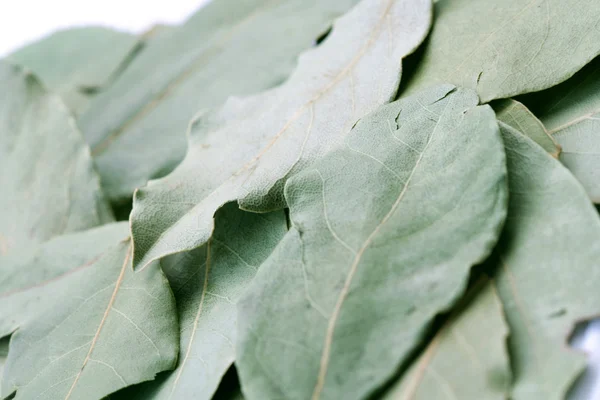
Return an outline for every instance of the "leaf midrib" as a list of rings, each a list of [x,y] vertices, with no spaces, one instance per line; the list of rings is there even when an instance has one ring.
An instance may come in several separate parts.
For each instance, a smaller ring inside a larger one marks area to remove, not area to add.
[[[382,227],[388,222],[395,213],[403,199],[417,170],[433,139],[448,107],[452,103],[453,99],[451,97],[444,107],[435,126],[405,183],[403,188],[389,211],[375,228],[369,235],[359,250],[356,254],[347,276],[343,287],[339,295],[333,311],[329,320],[325,337],[320,365],[320,369],[317,378],[317,382],[313,391],[312,400],[318,400],[325,384],[325,380],[329,362],[332,342],[335,331],[336,324],[344,302],[348,294],[356,271],[364,253],[377,235]]]

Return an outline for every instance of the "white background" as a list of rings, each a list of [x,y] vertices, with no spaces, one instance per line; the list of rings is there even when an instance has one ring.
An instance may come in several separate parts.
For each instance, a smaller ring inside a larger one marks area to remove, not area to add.
[[[0,57],[8,54],[19,47],[38,39],[58,29],[86,25],[101,25],[137,33],[142,32],[156,23],[173,24],[183,22],[188,16],[210,0],[172,0],[168,1],[114,0],[0,0],[3,4],[0,8]],[[593,326],[575,340],[575,345],[589,353],[591,366],[578,390],[571,396],[570,400],[593,400],[600,399],[600,322],[595,322]]]
[[[29,0],[0,0],[0,56],[4,56],[22,45],[39,38],[57,29],[91,24],[108,26],[114,28],[136,32],[141,32],[150,27],[156,22],[167,23],[176,23],[180,22],[209,0],[145,0]]]

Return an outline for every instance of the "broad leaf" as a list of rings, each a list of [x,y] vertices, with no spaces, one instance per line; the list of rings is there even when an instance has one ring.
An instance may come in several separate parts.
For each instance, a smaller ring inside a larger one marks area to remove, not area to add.
[[[245,395],[250,399],[363,399],[394,375],[397,367],[406,362],[423,338],[429,324],[436,315],[452,306],[464,290],[471,266],[486,258],[497,240],[506,214],[507,191],[505,158],[495,115],[489,106],[476,107],[478,99],[474,92],[445,85],[383,107],[360,121],[341,145],[311,167],[288,181],[284,190],[293,226],[270,258],[263,264],[239,308],[239,336],[237,365]]]
[[[90,94],[106,86],[115,76],[137,49],[139,44],[138,38],[131,34],[102,27],[83,27],[68,29],[54,33],[9,55],[8,59],[33,71],[53,92],[57,92],[74,112],[78,113],[84,110],[90,99]]]
[[[107,194],[111,200],[130,200],[135,188],[144,185],[148,180],[166,175],[183,159],[186,149],[186,129],[193,116],[201,109],[220,105],[230,94],[247,95],[275,86],[284,80],[293,68],[298,54],[310,46],[314,39],[327,28],[333,18],[350,8],[358,0],[214,0],[181,27],[169,29],[153,39],[108,90],[96,97],[80,120],[83,131],[91,145]]]
[[[531,95],[524,99],[530,107],[539,117],[554,138],[563,148],[560,159],[578,179],[583,185],[594,202],[600,203],[600,59],[599,57],[570,80],[552,89]]]
[[[212,233],[214,212],[223,204],[237,200],[244,209],[267,211],[283,207],[282,191],[285,180],[325,153],[332,143],[339,142],[361,116],[394,99],[399,82],[402,58],[414,50],[427,32],[430,21],[430,0],[364,0],[351,11],[337,21],[330,35],[320,46],[305,53],[300,58],[298,68],[286,83],[279,87],[255,96],[242,99],[232,98],[223,107],[203,115],[191,125],[188,154],[182,164],[169,177],[154,181],[136,192],[132,217],[132,231],[134,239],[134,264],[136,268],[166,255],[195,248],[205,243]]]
[[[13,274],[1,283],[0,319],[4,334],[7,328],[18,329],[12,334],[9,353],[4,372],[2,395],[5,396],[16,390],[16,400],[25,399],[99,399],[123,387],[154,378],[155,373],[175,367],[179,342],[179,336],[174,299],[168,284],[157,264],[152,265],[142,272],[135,274],[131,267],[131,246],[127,234],[128,227],[126,223],[103,226],[94,230],[59,237],[40,246],[37,251],[25,251],[20,254],[10,254],[5,264],[10,267]],[[19,289],[13,289],[15,282],[19,282]],[[9,283],[9,291],[5,291],[5,283]]]
[[[435,5],[436,17],[433,29],[422,59],[403,96],[435,84],[447,82],[476,90],[484,103],[494,99],[504,98],[548,88],[566,80],[600,53],[600,31],[597,26],[600,19],[600,8],[595,0],[438,0]]]
[[[510,126],[529,137],[554,157],[558,158],[561,151],[561,147],[552,137],[541,122],[522,103],[512,99],[506,99],[495,102],[493,106],[499,121]]]
[[[104,200],[89,152],[67,108],[57,96],[48,93],[33,75],[23,72],[21,68],[0,61],[0,185],[2,192],[0,199],[0,257],[18,248],[26,248],[61,234],[90,228],[100,224],[112,221],[112,213]]]
[[[418,400],[449,399],[472,400],[506,400],[511,382],[511,373],[506,346],[508,328],[504,320],[502,306],[492,283],[487,283],[470,296],[465,305],[456,311],[449,321],[445,323],[410,369],[390,391],[383,396],[383,400],[398,400],[403,399]]]
[[[165,258],[161,263],[175,293],[181,329],[181,341],[178,368],[168,375],[162,375],[154,381],[126,391],[118,398],[147,400],[178,399],[210,399],[235,358],[234,349],[236,326],[236,302],[253,278],[259,265],[264,261],[287,230],[284,211],[265,214],[256,214],[239,211],[236,204],[228,204],[216,214],[216,230],[207,245],[188,253],[184,253]]]
[[[563,400],[566,391],[585,366],[585,358],[566,344],[574,323],[598,314],[600,310],[600,298],[597,285],[600,275],[597,267],[600,256],[600,219],[584,190],[567,169],[530,140],[506,125],[502,130],[507,154],[510,190],[509,214],[503,235],[496,252],[497,284],[511,332],[509,342],[515,381],[511,398],[515,400]]]

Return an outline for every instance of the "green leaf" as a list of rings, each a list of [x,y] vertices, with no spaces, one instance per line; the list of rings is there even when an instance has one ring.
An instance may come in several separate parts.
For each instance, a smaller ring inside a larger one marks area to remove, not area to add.
[[[191,252],[178,254],[161,260],[162,267],[173,288],[176,298],[181,329],[179,365],[172,373],[158,377],[155,381],[127,390],[118,398],[147,400],[176,399],[211,399],[223,376],[235,359],[234,348],[236,328],[236,306],[237,300],[252,280],[260,264],[264,261],[286,232],[286,219],[283,211],[266,214],[256,214],[239,211],[236,204],[230,203],[216,214],[216,230],[207,244]]]
[[[488,282],[480,287],[467,301],[443,326],[410,369],[383,398],[383,400],[430,400],[434,399],[487,400],[506,400],[511,382],[511,373],[506,346],[506,341],[509,331],[503,316],[502,306],[493,285]]]
[[[562,400],[568,388],[585,367],[585,358],[566,344],[575,322],[598,315],[600,304],[597,285],[600,275],[597,267],[600,256],[600,219],[584,190],[568,170],[529,139],[510,127],[505,126],[501,128],[506,148],[509,174],[510,196],[508,219],[494,258],[491,263],[497,268],[497,284],[511,332],[509,343],[515,381],[511,398],[515,400]]]
[[[127,235],[128,227],[126,223],[108,225],[89,231],[59,237],[42,245],[35,251],[28,250],[18,254],[11,254],[4,264],[13,273],[0,283],[2,335],[6,333],[6,328],[17,329],[11,336],[10,349],[4,372],[3,397],[17,390],[16,399],[33,399],[90,400],[99,399],[123,387],[154,378],[155,374],[174,367],[177,359],[179,336],[174,299],[168,284],[158,265],[153,264],[140,273],[134,273],[131,267],[131,245]],[[16,281],[20,286],[13,290]]]
[[[25,249],[61,234],[90,228],[113,220],[112,213],[104,200],[89,152],[67,108],[57,96],[48,93],[34,76],[4,62],[0,62],[0,185],[2,192],[0,199],[0,257],[16,249]]]
[[[548,88],[566,80],[600,53],[600,31],[597,26],[600,19],[600,8],[595,0],[442,0],[435,3],[436,19],[423,57],[403,96],[425,87],[446,82],[476,90],[484,103],[494,99],[504,98]]]
[[[261,0],[232,1],[228,0],[214,0],[182,26],[170,29],[153,38],[108,90],[98,95],[80,119],[82,130],[91,144],[107,196],[114,201],[130,200],[135,188],[144,185],[148,180],[164,176],[183,159],[186,149],[185,133],[189,122],[200,109],[219,105],[230,95],[248,95],[274,86],[285,80],[294,67],[297,55],[310,46],[314,39],[327,28],[333,18],[349,9],[357,0],[289,0],[285,1]]]
[[[600,57],[591,63],[567,82],[548,90],[528,96],[524,100],[531,109],[535,112],[554,138],[563,148],[560,158],[561,162],[573,173],[582,184],[594,202],[600,203],[600,142],[598,134],[600,127]]]
[[[419,344],[436,314],[449,309],[464,292],[471,266],[484,260],[490,253],[499,235],[506,213],[507,194],[506,169],[502,142],[494,114],[489,106],[476,107],[478,99],[474,92],[445,85],[383,107],[360,121],[342,144],[304,172],[288,180],[285,191],[293,226],[270,258],[263,264],[239,308],[239,336],[237,365],[245,395],[250,399],[363,399],[393,376],[397,367],[406,362]]]
[[[507,99],[494,102],[493,107],[500,122],[510,126],[529,137],[554,157],[558,158],[561,151],[561,147],[551,136],[540,121],[530,110],[521,103],[512,99]]]
[[[168,177],[150,183],[136,192],[132,217],[132,230],[134,241],[134,264],[137,268],[166,255],[196,248],[205,243],[212,233],[214,212],[223,204],[237,200],[243,209],[267,211],[283,207],[282,189],[286,179],[307,166],[324,153],[332,144],[341,140],[360,117],[393,99],[399,83],[402,58],[413,51],[421,41],[429,28],[431,7],[430,0],[364,0],[351,11],[337,21],[330,35],[320,46],[305,53],[300,58],[298,68],[285,84],[264,93],[243,99],[232,98],[221,108],[204,114],[193,122],[190,129],[188,154],[182,164]]]
[[[137,37],[131,34],[102,27],[81,27],[58,31],[9,55],[8,59],[31,70],[53,91],[61,95],[66,104],[76,113],[83,111],[90,100],[89,93],[105,87],[114,77],[131,55],[135,53],[140,43]]]

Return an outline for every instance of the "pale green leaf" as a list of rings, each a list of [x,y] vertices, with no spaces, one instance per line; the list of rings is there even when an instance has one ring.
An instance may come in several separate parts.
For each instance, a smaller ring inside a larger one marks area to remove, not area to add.
[[[600,310],[600,298],[597,283],[600,278],[598,263],[600,256],[600,219],[584,190],[568,170],[533,142],[512,128],[503,125],[502,131],[507,153],[510,190],[509,212],[507,222],[492,264],[496,264],[497,274],[496,282],[510,328],[509,343],[515,382],[511,400],[562,400],[568,388],[585,367],[585,358],[567,345],[568,337],[576,322],[597,315]]]
[[[21,68],[0,61],[0,185],[2,193],[0,197],[0,257],[19,248],[27,248],[61,234],[90,228],[112,220],[112,213],[104,200],[88,149],[72,117],[60,98],[47,92],[33,75],[23,72]]]
[[[329,37],[318,47],[304,53],[300,58],[298,67],[286,83],[262,94],[242,99],[232,98],[223,107],[203,115],[191,124],[188,153],[182,164],[168,177],[150,183],[136,192],[132,217],[132,231],[134,239],[134,264],[136,268],[166,255],[195,248],[205,243],[212,232],[214,212],[224,203],[237,200],[244,209],[267,211],[283,207],[282,191],[285,180],[324,154],[330,145],[341,140],[360,117],[393,99],[399,83],[402,58],[413,51],[422,40],[429,28],[431,7],[430,0],[364,0],[344,16],[337,20]]]
[[[236,339],[236,302],[253,278],[259,266],[268,256],[287,230],[284,212],[280,211],[267,214],[256,214],[239,211],[236,204],[230,203],[217,213],[215,232],[207,244],[191,252],[178,254],[161,260],[162,267],[170,282],[175,294],[181,328],[181,342],[178,368],[171,373],[158,377],[155,381],[124,391],[122,396],[113,398],[149,400],[185,399],[210,400],[224,375],[235,359],[234,346]]]
[[[528,96],[525,100],[530,108],[536,113],[557,142],[562,146],[563,150],[560,157],[561,162],[575,175],[585,188],[594,202],[600,203],[600,58],[598,58],[568,81],[554,88]]]
[[[536,116],[532,114],[530,110],[521,103],[512,99],[506,99],[494,102],[493,107],[500,123],[504,123],[524,134],[534,141],[554,157],[558,158],[561,151],[560,145],[553,139],[544,126]]]
[[[453,305],[465,288],[471,266],[482,261],[489,255],[499,235],[506,214],[507,192],[505,157],[495,115],[489,106],[476,107],[478,99],[474,92],[445,85],[383,107],[360,121],[341,145],[303,172],[287,181],[285,192],[293,225],[273,254],[261,267],[246,296],[240,301],[238,355],[236,362],[245,396],[251,399],[363,399],[393,376],[397,367],[406,362],[422,340],[433,318]]]
[[[248,95],[274,86],[286,79],[296,62],[297,54],[310,46],[315,38],[327,28],[333,18],[350,8],[357,0],[214,0],[202,9],[181,27],[170,29],[153,38],[108,90],[97,96],[80,120],[83,131],[91,145],[107,195],[111,200],[130,199],[135,188],[145,184],[148,180],[166,175],[183,159],[186,149],[186,129],[193,116],[201,109],[219,105],[230,95]]]
[[[39,246],[37,250],[10,255],[4,263],[13,273],[0,283],[2,334],[9,328],[16,331],[12,334],[2,387],[4,397],[16,390],[16,400],[27,399],[96,400],[126,386],[155,378],[155,373],[175,367],[179,345],[179,336],[174,299],[167,281],[156,263],[139,273],[134,273],[131,267],[131,245],[127,235],[128,227],[126,223],[108,225],[88,231],[59,237]],[[15,282],[20,284],[14,290]]]
[[[435,84],[447,82],[476,90],[484,103],[494,99],[504,98],[548,88],[566,80],[600,53],[600,8],[595,0],[441,0],[435,3],[436,16],[434,26],[420,63],[408,85],[404,95]]]
[[[502,306],[493,285],[488,283],[470,297],[464,307],[456,311],[451,319],[447,321],[406,374],[383,396],[383,400],[428,400],[441,399],[464,400],[506,400],[511,382],[511,371],[506,346],[508,328],[504,320]]]
[[[56,32],[9,55],[8,59],[33,71],[47,87],[61,96],[70,109],[77,113],[84,110],[89,101],[89,93],[105,87],[123,66],[130,56],[134,54],[140,44],[138,38],[131,34],[102,27],[82,27],[68,29]]]

